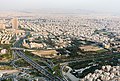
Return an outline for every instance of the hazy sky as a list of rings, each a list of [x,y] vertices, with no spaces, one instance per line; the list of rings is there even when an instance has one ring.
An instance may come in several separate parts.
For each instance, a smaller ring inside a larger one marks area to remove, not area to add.
[[[25,9],[41,9],[45,8],[44,9],[54,8],[58,9],[56,8],[63,9],[78,9],[89,10],[100,11],[119,12],[120,14],[120,0],[0,0],[0,10],[9,10],[14,9],[18,10]]]

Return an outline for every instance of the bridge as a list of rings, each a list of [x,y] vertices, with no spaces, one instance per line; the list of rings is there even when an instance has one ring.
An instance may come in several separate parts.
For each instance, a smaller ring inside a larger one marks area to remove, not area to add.
[[[12,47],[11,48],[12,50],[16,50],[25,51],[35,51],[35,50],[22,48]]]
[[[42,74],[48,78],[52,81],[65,81],[57,76],[55,76],[47,70],[45,69],[36,62],[31,59],[27,56],[25,55],[23,51],[36,51],[34,50],[27,49],[21,48],[19,48],[21,45],[23,39],[27,37],[27,33],[26,35],[19,40],[18,40],[14,43],[13,47],[10,48],[14,51],[15,55],[16,54],[23,59],[28,63],[35,69],[37,70]]]
[[[44,75],[49,78],[49,79],[54,81],[55,80],[55,76],[54,78],[53,75],[46,70],[42,68],[39,64],[32,60],[23,53],[24,52],[19,51],[15,51],[18,55],[19,56],[22,58],[32,66]]]

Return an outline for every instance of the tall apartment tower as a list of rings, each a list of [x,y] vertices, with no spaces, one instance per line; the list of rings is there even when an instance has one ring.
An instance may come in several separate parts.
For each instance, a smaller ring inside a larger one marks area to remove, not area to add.
[[[0,20],[0,29],[5,29],[5,24],[4,20]]]
[[[12,22],[12,28],[14,29],[18,29],[18,19],[17,18],[13,18],[11,22]]]

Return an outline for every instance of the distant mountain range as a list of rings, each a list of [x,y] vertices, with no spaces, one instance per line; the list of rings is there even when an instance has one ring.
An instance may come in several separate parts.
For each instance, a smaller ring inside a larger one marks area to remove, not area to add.
[[[26,9],[24,10],[14,10],[2,11],[4,10],[0,11],[0,15],[1,14],[5,13],[4,14],[6,13],[11,15],[18,14],[25,14],[23,15],[27,14],[29,15],[33,14],[31,15],[38,14],[74,14],[87,15],[110,15],[114,16],[112,15],[116,16],[120,16],[119,12],[118,14],[116,14],[108,12],[99,12],[90,10],[76,9],[70,9],[72,10],[68,9],[33,9],[35,10],[30,9]]]
[[[32,10],[28,9],[26,10],[21,10],[18,12],[31,13],[47,13],[51,14],[49,13],[54,14],[85,14],[98,13],[98,12],[88,10],[76,9],[75,10],[71,9],[72,10],[68,9],[69,10],[65,9],[38,9]]]

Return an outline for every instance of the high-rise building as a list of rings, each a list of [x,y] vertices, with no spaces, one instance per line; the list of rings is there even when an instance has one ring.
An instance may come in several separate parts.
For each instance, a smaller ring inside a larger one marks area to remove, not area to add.
[[[18,29],[18,19],[17,18],[13,18],[12,21],[12,28],[14,29]]]
[[[0,20],[0,29],[5,29],[5,24],[3,20]]]

